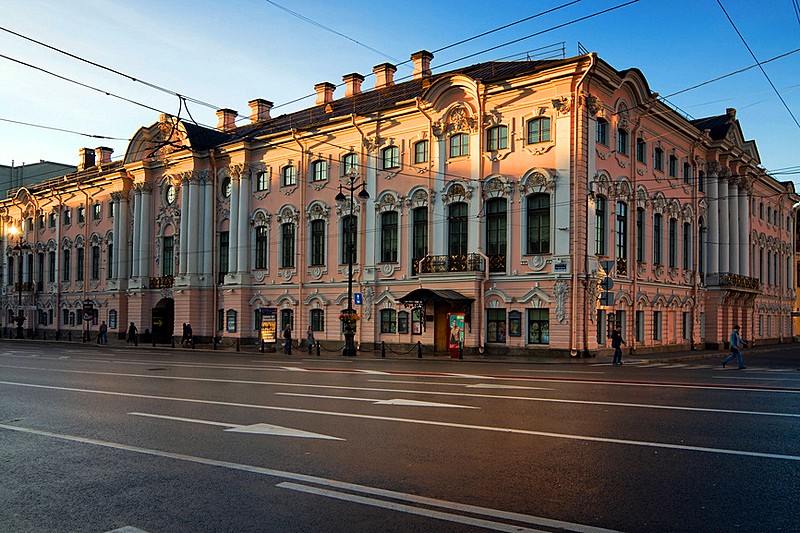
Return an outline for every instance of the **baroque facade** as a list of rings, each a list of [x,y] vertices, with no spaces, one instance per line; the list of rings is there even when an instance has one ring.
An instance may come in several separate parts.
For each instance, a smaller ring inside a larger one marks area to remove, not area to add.
[[[795,192],[792,184],[775,180],[762,169],[755,143],[744,138],[734,109],[715,117],[689,121],[660,101],[638,69],[618,71],[592,53],[562,60],[483,63],[433,75],[430,52],[413,53],[412,79],[394,81],[395,66],[387,63],[374,67],[375,89],[362,91],[363,74],[343,75],[344,95],[334,99],[335,84],[319,83],[314,107],[272,118],[269,100],[252,100],[249,124],[236,126],[234,110],[219,110],[216,130],[166,115],[135,133],[122,161],[111,162],[110,149],[82,150],[80,169],[55,183],[14,189],[0,205],[4,223],[3,317],[8,328],[22,312],[27,332],[77,333],[104,320],[112,333],[123,335],[130,321],[167,342],[187,322],[198,339],[257,340],[262,313],[275,312],[279,329],[289,325],[298,333],[310,326],[318,339],[332,346],[344,340],[341,316],[354,292],[359,316],[355,342],[447,349],[451,313],[463,314],[465,352],[591,355],[606,348],[608,326],[618,324],[630,347],[645,351],[723,346],[734,322],[742,325],[745,337],[783,342],[793,337]]]

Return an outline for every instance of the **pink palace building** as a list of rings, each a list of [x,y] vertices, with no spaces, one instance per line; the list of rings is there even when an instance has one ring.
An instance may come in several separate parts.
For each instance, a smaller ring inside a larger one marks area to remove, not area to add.
[[[2,303],[6,336],[13,336],[21,313],[24,337],[76,337],[106,321],[110,336],[123,338],[131,321],[163,343],[181,336],[183,323],[191,324],[196,342],[256,343],[265,315],[273,316],[278,333],[288,325],[302,340],[309,325],[325,347],[342,347],[345,327],[340,318],[353,296],[356,315],[355,345],[365,351],[382,342],[398,352],[419,344],[427,351],[448,349],[452,313],[463,318],[463,352],[587,356],[610,349],[608,326],[617,324],[631,349],[646,351],[722,347],[734,323],[742,325],[745,338],[778,343],[793,340],[795,204],[799,199],[791,183],[777,181],[762,169],[755,141],[745,139],[734,108],[709,118],[688,120],[661,101],[638,69],[617,70],[592,53],[562,60],[486,62],[433,75],[429,51],[413,53],[413,76],[395,80],[396,66],[386,63],[374,67],[374,89],[362,90],[363,74],[344,74],[342,95],[331,81],[317,84],[315,106],[273,118],[269,100],[252,99],[248,124],[237,125],[235,110],[219,109],[216,130],[166,115],[135,133],[122,160],[112,160],[110,148],[81,149],[78,171],[37,185],[12,189],[0,204],[4,223]]]

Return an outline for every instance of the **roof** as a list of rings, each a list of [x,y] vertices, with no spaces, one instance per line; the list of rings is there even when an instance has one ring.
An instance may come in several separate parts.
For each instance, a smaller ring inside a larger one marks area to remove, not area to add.
[[[471,302],[475,299],[467,296],[453,290],[441,289],[433,289],[419,288],[398,299],[399,303],[414,302],[433,302],[442,301],[454,303],[459,302]]]
[[[710,135],[713,140],[720,140],[725,138],[733,124],[735,124],[736,120],[735,110],[732,114],[730,111],[723,115],[709,117],[692,120],[690,122],[700,130],[710,130]]]

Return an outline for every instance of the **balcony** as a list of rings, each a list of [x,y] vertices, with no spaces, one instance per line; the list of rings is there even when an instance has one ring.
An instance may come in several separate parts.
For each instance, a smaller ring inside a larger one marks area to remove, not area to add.
[[[732,273],[716,273],[714,274],[707,274],[705,278],[707,286],[715,286],[748,292],[761,292],[762,288],[761,283],[759,279]]]
[[[153,289],[172,288],[174,283],[174,276],[170,275],[158,277],[150,277],[149,287]]]
[[[461,272],[484,272],[486,268],[485,262],[482,256],[474,254],[468,254],[427,256],[421,259],[418,264],[418,270],[420,274],[454,273]]]
[[[20,284],[19,282],[14,282],[14,292],[33,292],[34,288],[37,285],[33,282],[24,282]]]

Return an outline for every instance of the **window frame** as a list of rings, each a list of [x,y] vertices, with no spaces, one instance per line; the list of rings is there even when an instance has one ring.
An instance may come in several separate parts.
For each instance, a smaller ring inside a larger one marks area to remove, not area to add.
[[[449,158],[456,158],[469,156],[469,136],[467,133],[459,132],[449,136]]]
[[[310,229],[309,227],[311,241],[310,258],[309,266],[323,266],[326,264],[325,259],[326,237],[325,230],[326,222],[322,219],[315,219],[310,221]]]
[[[508,149],[508,127],[505,125],[499,125],[488,128],[486,131],[486,151],[490,152],[504,150]]]
[[[610,131],[609,122],[602,118],[598,118],[595,131],[595,139],[596,143],[609,147],[609,135]]]
[[[429,141],[426,139],[419,141],[414,144],[414,163],[417,164],[427,163],[429,160]]]
[[[550,239],[551,235],[550,227],[551,223],[550,214],[550,207],[551,199],[549,193],[534,193],[526,196],[526,253],[529,255],[545,255],[550,254]],[[538,236],[536,239],[534,233],[538,227]],[[542,235],[546,235],[546,240],[542,239]]]
[[[318,183],[328,181],[328,165],[327,161],[320,159],[312,162],[311,182]]]
[[[281,170],[281,186],[286,187],[297,186],[297,168],[292,165],[286,165]]]
[[[281,268],[295,268],[295,248],[296,228],[294,222],[286,222],[280,225],[281,231]]]
[[[396,309],[386,308],[380,310],[380,334],[392,334],[397,333],[397,313]]]
[[[530,119],[526,122],[526,144],[535,144],[547,142],[550,142],[552,137],[551,132],[552,123],[550,117],[541,116]]]
[[[254,268],[257,270],[264,270],[268,269],[268,244],[269,236],[268,227],[264,226],[257,226],[254,230]]]
[[[380,214],[380,222],[381,226],[380,237],[380,255],[381,263],[395,263],[398,261],[399,235],[399,216],[397,211],[387,211]]]
[[[386,170],[395,169],[400,167],[400,157],[399,146],[394,145],[384,148],[381,152],[381,166],[382,170]]]

